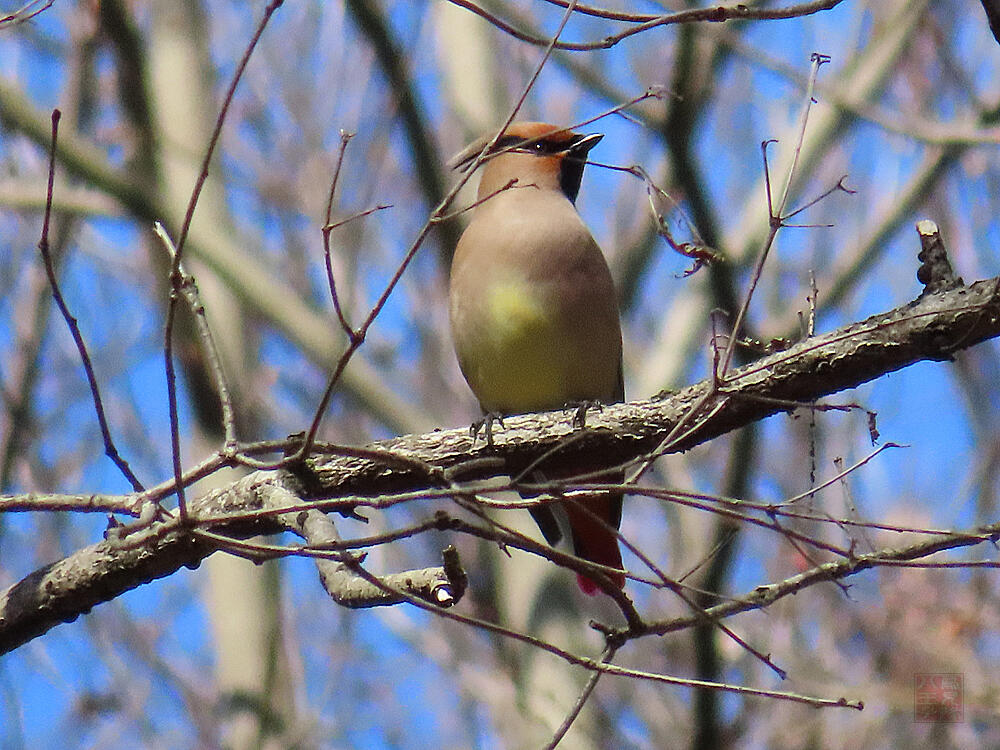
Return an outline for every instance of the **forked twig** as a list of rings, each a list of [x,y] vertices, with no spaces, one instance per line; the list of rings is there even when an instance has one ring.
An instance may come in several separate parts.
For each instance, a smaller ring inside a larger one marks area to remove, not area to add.
[[[814,102],[813,93],[820,66],[830,60],[829,56],[813,53],[811,61],[812,65],[805,94],[806,98],[801,116],[797,140],[793,155],[779,199],[775,202],[772,195],[770,179],[766,161],[766,146],[773,141],[766,141],[761,145],[765,163],[765,181],[769,214],[769,230],[754,268],[743,302],[733,323],[731,336],[720,362],[717,376],[720,380],[724,379],[729,369],[742,326],[755,290],[762,274],[763,268],[778,231],[784,224],[786,217],[784,213],[801,152],[810,110]]]
[[[181,461],[176,376],[173,358],[173,334],[181,283],[180,266],[187,236],[200,195],[208,176],[213,155],[238,84],[253,52],[273,13],[283,4],[283,0],[272,0],[265,9],[261,20],[237,67],[225,97],[208,144],[199,175],[191,194],[177,243],[169,278],[170,288],[164,336],[164,358],[168,399],[172,460],[180,517],[185,518],[187,510],[182,476],[183,470]]]
[[[222,366],[221,359],[209,326],[194,277],[187,273],[183,264],[178,263],[179,291],[188,303],[198,329],[209,368],[216,386],[216,393],[220,401],[224,431],[224,455],[234,454],[237,449],[237,441],[234,412],[231,395]],[[166,249],[172,264],[176,258],[177,251],[164,226],[159,222],[154,222],[154,231]]]
[[[16,11],[0,17],[0,29],[6,26],[14,26],[26,22],[42,13],[54,4],[54,0],[31,0]],[[36,8],[32,6],[41,6]]]
[[[698,22],[722,22],[728,20],[774,20],[800,17],[833,8],[843,0],[812,0],[782,8],[756,7],[741,3],[727,5],[712,5],[667,14],[613,18],[613,20],[631,20],[637,24],[623,31],[593,42],[558,42],[555,47],[562,50],[581,51],[607,49],[632,36],[660,26]],[[514,38],[541,47],[549,42],[549,38],[525,32],[520,30],[472,0],[448,0],[454,4],[471,11]],[[586,8],[579,11],[612,19],[611,12],[603,10],[595,14],[594,9]],[[559,0],[558,5],[571,8],[576,4],[567,0]]]
[[[322,231],[324,250],[324,257],[328,283],[335,312],[342,328],[349,338],[353,338],[354,332],[346,318],[340,300],[333,271],[330,244],[330,239],[333,205],[347,146],[355,134],[341,129],[340,134],[340,144],[329,193],[326,209],[324,226]]]

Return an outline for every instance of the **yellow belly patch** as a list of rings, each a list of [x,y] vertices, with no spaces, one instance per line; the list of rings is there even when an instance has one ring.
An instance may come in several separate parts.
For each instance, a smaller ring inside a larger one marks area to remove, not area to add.
[[[477,350],[468,360],[475,368],[476,391],[480,401],[486,409],[504,411],[533,411],[562,406],[569,396],[565,392],[564,369],[567,364],[566,331],[561,330],[557,312],[547,307],[540,291],[521,281],[508,281],[491,285],[484,301],[486,320],[480,328],[481,338],[474,346]]]

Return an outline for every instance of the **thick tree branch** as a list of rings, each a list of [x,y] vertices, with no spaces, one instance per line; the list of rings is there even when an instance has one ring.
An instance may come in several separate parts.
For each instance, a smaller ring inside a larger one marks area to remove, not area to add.
[[[357,607],[396,603],[400,598],[384,588],[400,588],[440,606],[451,606],[464,593],[464,574],[446,552],[446,567],[405,572],[381,578],[383,589],[349,574],[351,566],[337,563],[352,552],[320,551],[338,541],[326,517],[314,510],[298,510],[288,487],[296,484],[286,472],[254,472],[221,489],[210,492],[192,504],[189,527],[174,521],[158,522],[126,532],[121,527],[109,529],[106,539],[36,571],[0,594],[0,654],[6,653],[63,622],[71,622],[94,607],[142,584],[171,574],[183,567],[196,568],[204,558],[223,547],[240,555],[240,548],[214,533],[220,530],[236,538],[288,530],[299,534],[319,551],[316,555],[323,585],[340,604]],[[287,511],[249,521],[234,522],[208,532],[190,530],[200,517],[230,516],[235,514],[280,509]],[[268,556],[251,551],[246,555],[259,559]]]
[[[209,531],[239,537],[291,528],[278,519],[279,511],[289,512],[288,493],[302,499],[334,498],[342,511],[352,502],[375,502],[386,493],[461,486],[456,484],[506,473],[514,475],[547,452],[546,465],[598,468],[648,457],[650,451],[679,452],[791,407],[793,402],[808,402],[855,386],[922,360],[948,360],[953,353],[1000,334],[1000,277],[934,294],[835,331],[806,340],[735,371],[725,383],[702,382],[676,393],[610,407],[589,417],[586,432],[575,429],[568,413],[552,412],[507,418],[492,447],[474,445],[467,429],[453,429],[383,441],[351,456],[324,456],[310,460],[308,472],[259,471],[203,497],[192,505],[192,520],[213,518]],[[0,653],[5,652],[125,591],[185,566],[192,567],[221,546],[219,541],[168,523],[95,544],[37,571],[0,594]],[[672,431],[680,436],[667,446],[660,445]],[[696,405],[707,419],[690,413]]]
[[[504,428],[495,432],[495,447],[474,446],[467,430],[450,430],[402,437],[378,443],[377,448],[442,469],[460,470],[463,481],[498,473],[494,463],[503,463],[501,471],[518,472],[546,451],[557,451],[545,460],[551,468],[591,466],[596,469],[633,460],[654,449],[700,401],[704,413],[714,409],[714,414],[670,447],[669,452],[681,452],[763,418],[793,408],[789,402],[805,403],[854,387],[922,360],[945,361],[962,349],[1000,335],[1000,277],[928,296],[837,330],[810,338],[734,371],[714,396],[710,379],[671,394],[661,394],[649,400],[615,405],[588,415],[586,433],[575,430],[568,412],[551,412],[504,418]],[[330,496],[359,494],[372,495],[409,490],[428,480],[423,468],[386,467],[381,461],[356,458],[332,458],[315,466],[324,493]],[[476,459],[496,459],[485,466],[477,465]]]

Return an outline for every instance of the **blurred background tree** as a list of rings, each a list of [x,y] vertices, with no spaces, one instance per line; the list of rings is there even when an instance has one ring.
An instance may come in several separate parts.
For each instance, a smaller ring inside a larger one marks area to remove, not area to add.
[[[607,136],[590,158],[608,165],[641,165],[679,204],[670,217],[679,240],[705,243],[727,259],[697,273],[655,233],[643,183],[624,173],[589,166],[578,206],[608,256],[619,287],[625,334],[626,393],[633,400],[701,380],[710,372],[712,310],[736,311],[768,227],[760,143],[772,138],[771,174],[783,175],[797,137],[811,52],[826,54],[792,192],[798,206],[845,179],[855,195],[835,191],[781,231],[751,307],[746,332],[760,339],[799,335],[813,296],[819,332],[904,304],[917,295],[914,220],[929,216],[941,226],[959,273],[968,280],[998,275],[1000,55],[982,8],[971,0],[843,2],[786,20],[703,21],[652,27],[602,50],[599,41],[637,26],[615,15],[682,11],[684,4],[612,0],[600,12],[574,13],[561,38],[596,48],[554,51],[518,115],[571,126],[657,86],[669,93],[587,126]],[[128,493],[132,488],[106,457],[76,350],[57,312],[37,253],[47,173],[50,110],[63,110],[50,242],[62,288],[90,349],[117,446],[147,486],[173,476],[162,347],[170,261],[150,228],[159,219],[176,238],[228,84],[266,5],[225,0],[60,0],[1,10],[0,61],[0,492]],[[362,321],[426,219],[457,178],[445,168],[447,157],[507,118],[544,51],[498,26],[546,41],[566,13],[560,2],[346,2],[289,2],[272,17],[239,85],[189,234],[186,263],[198,282],[235,405],[240,440],[278,439],[307,427],[346,341],[329,304],[321,233],[342,132],[353,133],[340,168],[333,219],[389,203],[393,206],[331,231],[332,268],[348,321]],[[0,662],[0,745],[6,747],[544,747],[579,699],[589,674],[540,650],[405,606],[351,612],[331,604],[307,559],[255,564],[217,553],[203,565],[130,592],[27,644]],[[564,741],[564,747],[994,747],[999,743],[996,715],[997,583],[990,570],[882,568],[851,578],[849,590],[826,583],[726,623],[789,674],[784,682],[738,643],[710,627],[630,642],[614,663],[655,673],[865,701],[862,713],[613,677],[602,677]],[[902,443],[812,498],[814,511],[908,528],[967,528],[997,520],[997,346],[989,342],[944,363],[919,364],[838,397],[865,409],[777,416],[655,465],[655,481],[666,487],[774,503],[798,495],[872,451],[866,409],[876,413],[882,440]],[[436,226],[346,370],[323,423],[320,438],[348,444],[469,424],[478,410],[457,368],[448,336],[445,280],[461,220]],[[538,558],[436,531],[372,550],[370,567],[390,572],[434,564],[444,544],[457,543],[472,580],[461,610],[598,659],[604,642],[588,620],[618,621],[609,599],[580,596],[568,572]],[[823,562],[770,531],[665,501],[627,500],[622,534],[664,570],[696,588],[704,606]],[[106,520],[93,514],[43,512],[0,515],[0,583],[3,587],[101,537]],[[187,467],[221,446],[220,408],[191,321],[182,315],[176,336],[183,463]],[[962,722],[914,722],[914,679],[921,673],[959,673],[965,682]],[[802,531],[861,552],[902,543],[895,532],[801,524]],[[688,606],[668,593],[630,584],[629,590],[650,620],[690,613]],[[426,501],[372,514],[365,535],[395,528],[434,512]],[[192,498],[238,474],[216,472],[186,494]],[[536,536],[525,512],[503,521]]]

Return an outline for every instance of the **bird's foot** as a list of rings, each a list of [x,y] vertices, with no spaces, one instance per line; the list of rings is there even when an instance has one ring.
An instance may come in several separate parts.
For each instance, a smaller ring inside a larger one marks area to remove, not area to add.
[[[494,445],[493,434],[493,424],[496,423],[502,428],[504,427],[502,414],[495,412],[488,412],[483,418],[472,423],[470,427],[470,434],[474,443],[481,430],[483,433],[487,444],[490,448]]]
[[[586,416],[588,409],[594,408],[599,412],[603,411],[604,404],[599,400],[593,399],[567,403],[564,408],[575,410],[572,420],[573,427],[581,430],[586,428]]]

